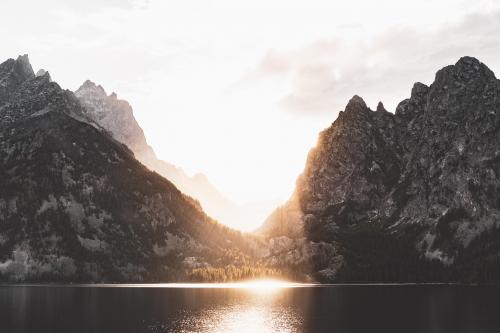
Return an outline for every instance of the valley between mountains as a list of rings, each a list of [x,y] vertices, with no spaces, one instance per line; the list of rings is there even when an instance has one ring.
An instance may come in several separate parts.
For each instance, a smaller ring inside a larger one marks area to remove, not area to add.
[[[44,69],[35,73],[26,55],[0,63],[0,282],[148,282],[193,281],[220,282],[265,277],[336,283],[407,282],[449,282],[490,283],[500,281],[500,82],[486,65],[469,56],[438,71],[432,84],[415,83],[408,98],[399,103],[395,112],[388,112],[381,103],[372,111],[358,95],[353,97],[331,125],[319,134],[317,145],[310,152],[291,199],[276,209],[254,233],[244,233],[225,226],[205,213],[214,207],[234,210],[234,205],[216,190],[203,175],[189,177],[180,168],[157,158],[134,117],[131,106],[114,93],[108,95],[102,87],[88,80],[75,92],[62,89]],[[243,218],[244,213],[224,215],[224,219]]]

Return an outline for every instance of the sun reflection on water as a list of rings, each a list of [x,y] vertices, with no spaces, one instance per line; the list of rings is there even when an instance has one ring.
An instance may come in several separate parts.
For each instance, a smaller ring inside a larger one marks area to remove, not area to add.
[[[206,309],[199,312],[187,312],[168,332],[196,332],[219,333],[274,333],[297,332],[300,325],[300,321],[295,313],[291,308],[285,307],[278,307],[271,304],[240,304],[236,305],[221,306],[211,309]]]
[[[160,326],[150,331],[157,332],[197,332],[220,333],[224,332],[245,333],[298,332],[301,325],[301,317],[292,306],[286,305],[282,302],[287,289],[299,287],[304,285],[291,282],[275,280],[256,280],[243,282],[208,284],[169,284],[168,288],[188,288],[200,291],[199,297],[207,297],[218,295],[222,292],[228,302],[215,302],[208,307],[194,308],[183,312],[174,322],[167,323],[168,330],[162,330]]]
[[[221,308],[201,313],[199,317],[192,317],[190,321],[198,321],[200,332],[220,333],[225,332],[243,333],[270,332],[295,332],[298,325],[296,317],[291,309],[283,308],[274,308],[270,306],[262,305],[247,306],[241,305],[231,307]],[[187,331],[194,327],[190,324]]]

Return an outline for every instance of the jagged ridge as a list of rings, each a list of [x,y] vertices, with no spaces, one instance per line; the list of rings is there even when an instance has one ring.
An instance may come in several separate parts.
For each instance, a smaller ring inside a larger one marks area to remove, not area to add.
[[[483,280],[500,279],[500,272],[497,272],[500,237],[498,230],[500,213],[500,83],[486,66],[472,57],[463,57],[456,64],[439,70],[432,86],[416,83],[409,98],[399,104],[394,114],[388,113],[381,103],[375,112],[370,110],[359,96],[354,96],[332,125],[320,134],[317,146],[309,153],[305,170],[298,180],[296,190],[292,200],[269,218],[263,229],[268,235],[297,239],[301,237],[313,244],[326,244],[332,247],[334,255],[312,257],[313,270],[319,279],[334,281],[430,281]],[[292,211],[294,218],[282,221]],[[294,227],[277,227],[284,224]],[[484,247],[489,249],[484,257]]]

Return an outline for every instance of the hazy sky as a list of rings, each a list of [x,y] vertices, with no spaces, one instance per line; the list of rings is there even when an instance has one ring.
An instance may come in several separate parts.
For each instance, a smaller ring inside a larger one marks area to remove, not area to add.
[[[74,90],[87,78],[101,84],[110,92],[115,90],[119,97],[130,101],[149,142],[161,158],[184,168],[188,173],[203,172],[224,194],[239,202],[258,199],[286,199],[293,189],[296,177],[303,169],[307,152],[315,143],[319,130],[328,127],[353,94],[360,94],[373,109],[381,99],[388,110],[393,111],[397,103],[408,96],[413,82],[431,83],[435,70],[457,61],[461,55],[476,56],[496,72],[500,71],[500,1],[402,0],[359,1],[305,0],[256,0],[248,1],[226,0],[152,0],[148,1],[102,0],[71,1],[65,0],[1,0],[0,5],[0,58],[5,59],[28,53],[34,67],[49,69],[53,79],[66,88]]]

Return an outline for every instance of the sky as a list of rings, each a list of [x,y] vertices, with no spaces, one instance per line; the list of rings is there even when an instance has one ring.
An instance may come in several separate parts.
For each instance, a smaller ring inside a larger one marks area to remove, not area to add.
[[[293,191],[296,179],[304,167],[308,151],[315,145],[319,131],[329,126],[354,94],[361,95],[372,109],[380,100],[392,113],[398,102],[408,97],[414,82],[432,83],[435,72],[465,55],[477,57],[496,72],[500,71],[500,1],[412,0],[347,1],[321,0],[133,0],[93,0],[81,1],[59,0],[1,0],[0,5],[0,58],[5,59],[28,53],[34,69],[45,68],[63,88],[76,90],[87,78],[100,84],[109,92],[113,91],[131,103],[135,115],[158,156],[182,168],[191,175],[202,171],[225,196],[239,203],[260,200],[286,200]]]

